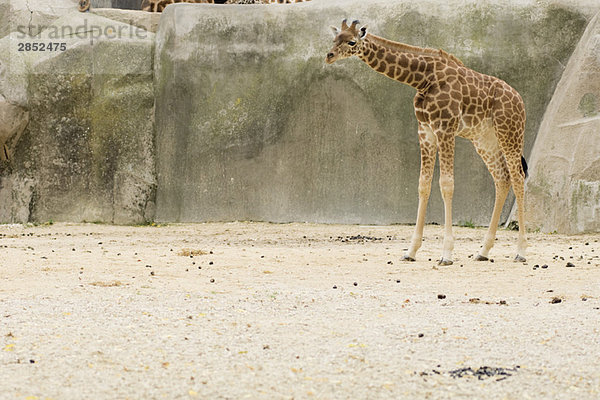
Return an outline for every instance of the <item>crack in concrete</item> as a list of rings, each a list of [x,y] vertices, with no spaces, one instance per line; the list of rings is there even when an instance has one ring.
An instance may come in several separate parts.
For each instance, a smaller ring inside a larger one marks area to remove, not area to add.
[[[28,31],[30,36],[33,36],[31,31],[32,29],[33,11],[30,6],[29,1],[30,0],[26,0],[26,6],[29,12],[30,12],[30,16],[28,26]]]

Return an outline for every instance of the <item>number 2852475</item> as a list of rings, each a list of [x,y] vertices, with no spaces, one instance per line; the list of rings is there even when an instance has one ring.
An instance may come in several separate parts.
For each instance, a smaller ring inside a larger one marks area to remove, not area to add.
[[[49,51],[47,52],[67,51],[67,44],[63,42],[38,42],[40,43],[34,42],[19,42],[18,45],[18,51],[23,52],[44,52]]]

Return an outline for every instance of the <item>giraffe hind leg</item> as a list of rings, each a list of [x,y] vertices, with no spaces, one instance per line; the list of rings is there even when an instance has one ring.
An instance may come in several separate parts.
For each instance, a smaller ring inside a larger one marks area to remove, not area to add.
[[[525,106],[521,97],[515,90],[506,83],[498,81],[495,88],[495,100],[492,106],[492,119],[498,141],[507,165],[513,190],[516,200],[517,206],[519,230],[518,237],[517,254],[514,261],[522,262],[526,261],[525,254],[527,245],[525,219],[525,197],[524,184],[527,171],[523,156],[524,135],[526,118]]]
[[[499,142],[504,155],[510,176],[510,180],[516,200],[517,206],[517,217],[519,227],[518,238],[517,253],[514,260],[518,262],[526,262],[525,256],[527,245],[525,219],[525,193],[524,186],[527,169],[522,154],[523,140],[523,127],[515,127],[514,131],[517,139],[509,140],[510,136],[499,134]],[[520,144],[518,138],[521,138]]]
[[[490,129],[482,133],[482,135],[473,141],[476,150],[486,165],[494,181],[495,189],[495,202],[490,223],[479,254],[476,256],[475,261],[485,261],[489,260],[489,251],[493,247],[499,222],[503,207],[511,186],[510,175],[507,164],[499,144],[494,130]]]

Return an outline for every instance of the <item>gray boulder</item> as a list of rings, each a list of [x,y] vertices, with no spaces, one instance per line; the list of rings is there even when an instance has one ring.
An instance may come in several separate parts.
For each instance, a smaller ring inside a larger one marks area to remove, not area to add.
[[[594,232],[600,231],[600,18],[598,14],[590,23],[578,46],[570,60],[544,116],[531,157],[531,176],[527,184],[528,220],[531,228],[548,232],[571,233]]]
[[[8,103],[22,107],[27,109],[27,84],[31,63],[32,54],[18,51],[18,44],[24,42],[22,35],[16,32],[14,32],[0,39],[0,94]]]
[[[90,12],[97,15],[116,21],[134,26],[146,31],[156,33],[158,29],[161,13],[154,13],[148,12],[127,10],[123,9],[103,8],[92,8]]]
[[[77,0],[0,0],[0,38],[11,32],[22,32],[28,35],[33,36],[37,35],[47,27],[55,20],[68,13],[77,10]]]
[[[0,208],[0,221],[9,222],[17,218],[32,221],[96,221],[120,223],[142,223],[153,218],[155,189],[153,137],[153,95],[152,62],[154,35],[148,31],[139,32],[136,27],[88,13],[74,12],[58,19],[33,41],[44,43],[65,43],[65,50],[31,54],[24,64],[27,81],[27,105],[30,121],[17,146],[10,166],[0,171],[0,199],[19,193],[15,207]],[[26,212],[19,205],[27,204]]]

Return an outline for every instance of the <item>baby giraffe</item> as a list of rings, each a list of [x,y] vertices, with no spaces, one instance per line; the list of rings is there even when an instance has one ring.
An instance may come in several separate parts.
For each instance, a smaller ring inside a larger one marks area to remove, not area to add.
[[[419,186],[419,201],[416,225],[410,247],[402,259],[415,262],[416,252],[421,246],[427,206],[436,156],[439,152],[440,174],[440,187],[444,203],[445,219],[443,250],[439,265],[451,265],[454,243],[452,225],[452,200],[454,189],[454,168],[455,136],[470,139],[493,177],[496,192],[495,203],[488,231],[476,260],[485,261],[494,242],[502,209],[512,183],[517,202],[519,231],[516,261],[524,263],[526,247],[524,212],[524,184],[527,168],[523,153],[524,132],[526,117],[523,100],[516,90],[500,79],[477,72],[465,67],[459,59],[441,50],[416,47],[392,41],[367,33],[367,27],[358,28],[359,21],[354,21],[349,27],[345,19],[340,29],[332,27],[335,36],[334,46],[326,56],[326,62],[330,64],[338,60],[356,56],[374,70],[390,78],[415,88],[414,107],[417,120],[421,159]]]

